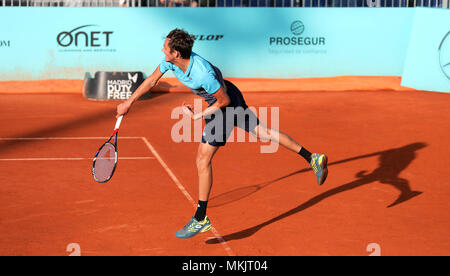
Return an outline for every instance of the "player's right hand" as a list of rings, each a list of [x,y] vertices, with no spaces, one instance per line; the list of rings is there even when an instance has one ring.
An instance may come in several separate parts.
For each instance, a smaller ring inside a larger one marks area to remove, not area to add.
[[[121,115],[125,115],[129,110],[131,106],[131,103],[129,101],[125,101],[123,102],[117,106],[117,113],[116,118],[120,117]]]

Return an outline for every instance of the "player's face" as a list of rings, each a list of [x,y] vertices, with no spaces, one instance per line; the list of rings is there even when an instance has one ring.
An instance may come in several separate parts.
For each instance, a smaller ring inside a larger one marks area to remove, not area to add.
[[[168,44],[170,39],[166,38],[164,44],[162,51],[164,52],[166,61],[169,62],[170,62],[176,59],[177,55],[177,51],[173,51],[169,46]]]

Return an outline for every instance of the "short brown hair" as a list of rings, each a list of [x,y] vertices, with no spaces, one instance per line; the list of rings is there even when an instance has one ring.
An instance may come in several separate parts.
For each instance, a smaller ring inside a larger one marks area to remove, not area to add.
[[[181,29],[174,29],[168,34],[166,38],[170,39],[170,40],[168,44],[171,49],[180,52],[182,58],[186,59],[190,57],[192,50],[194,42],[193,36],[192,36],[185,31]]]

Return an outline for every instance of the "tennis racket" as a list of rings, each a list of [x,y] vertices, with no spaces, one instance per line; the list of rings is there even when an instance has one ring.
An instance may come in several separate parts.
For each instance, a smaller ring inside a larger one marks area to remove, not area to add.
[[[123,115],[117,118],[116,124],[113,132],[109,139],[100,147],[95,156],[93,160],[93,164],[92,169],[93,176],[96,181],[102,183],[109,181],[113,175],[117,165],[118,160],[117,145],[117,140],[118,132],[123,116]],[[114,136],[114,143],[110,142]]]

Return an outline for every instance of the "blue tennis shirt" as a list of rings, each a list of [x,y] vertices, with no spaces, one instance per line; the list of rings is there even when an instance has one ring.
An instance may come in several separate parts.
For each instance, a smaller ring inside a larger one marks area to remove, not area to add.
[[[165,60],[165,57],[160,65],[160,72],[164,74],[167,70],[172,70],[179,81],[192,90],[196,94],[204,98],[210,105],[214,103],[216,99],[213,95],[221,86],[223,80],[220,71],[212,66],[209,62],[200,56],[193,52],[192,51],[190,58],[190,63],[185,73],[177,66]]]
[[[244,106],[245,102],[240,91],[235,86],[229,82],[224,80],[222,74],[219,69],[203,58],[192,51],[190,58],[190,63],[185,73],[177,66],[163,59],[160,65],[160,72],[164,74],[167,70],[172,70],[179,81],[192,90],[195,94],[204,98],[206,102],[210,105],[214,104],[217,100],[214,96],[214,93],[218,91],[221,86],[227,87],[226,92],[230,99],[232,106]]]

